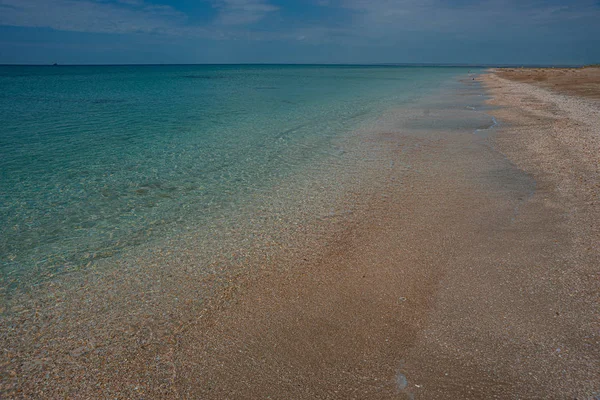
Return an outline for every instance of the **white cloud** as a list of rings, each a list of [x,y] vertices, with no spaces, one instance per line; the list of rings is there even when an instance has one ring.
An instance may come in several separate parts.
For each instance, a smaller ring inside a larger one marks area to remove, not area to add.
[[[573,0],[566,5],[560,0],[541,1],[535,0],[462,0],[458,2],[443,0],[311,0],[312,4],[327,7],[327,19],[316,15],[307,20],[287,16],[267,0],[203,0],[208,8],[212,6],[216,14],[213,20],[202,25],[192,25],[187,15],[169,6],[146,3],[142,0],[0,0],[0,25],[31,27],[45,27],[66,31],[110,33],[148,33],[173,36],[203,37],[222,40],[233,39],[299,41],[310,43],[326,43],[384,45],[422,34],[453,34],[465,37],[488,36],[508,34],[515,30],[526,32],[541,26],[557,26],[577,20],[600,18],[600,10],[593,0]],[[260,21],[260,30],[252,27]]]
[[[115,33],[169,33],[183,26],[187,17],[183,14],[168,6],[151,6],[137,0],[119,0],[121,4],[86,0],[0,0],[0,25],[31,27],[45,27],[58,30],[82,32]]]
[[[509,33],[511,29],[534,30],[540,27],[581,19],[600,18],[600,10],[593,0],[552,1],[524,0],[465,0],[459,1],[427,0],[316,0],[316,4],[328,7],[336,7],[351,14],[342,27],[336,25],[335,32],[339,35],[340,30],[346,30],[346,36],[354,37],[358,40],[369,41],[380,39],[391,42],[419,32],[446,34],[476,35],[481,34],[491,35]]]
[[[217,22],[223,25],[245,25],[254,23],[263,19],[269,14],[278,10],[279,8],[270,4],[264,0],[215,0],[213,6],[219,10],[219,14]]]
[[[257,22],[280,9],[264,0],[205,0],[208,6],[217,10],[217,15],[211,23],[203,26],[193,26],[189,24],[188,16],[169,6],[145,3],[141,0],[0,0],[0,25],[13,26],[48,28],[65,31],[104,33],[150,33],[154,34],[200,36],[225,39],[243,36],[248,37],[250,32],[243,32],[244,26]]]

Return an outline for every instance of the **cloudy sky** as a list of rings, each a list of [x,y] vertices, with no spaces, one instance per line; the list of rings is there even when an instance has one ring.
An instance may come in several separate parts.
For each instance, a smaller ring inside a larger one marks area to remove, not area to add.
[[[600,0],[255,0],[0,0],[0,63],[59,63],[63,64],[150,63],[384,63],[561,64],[600,63]]]

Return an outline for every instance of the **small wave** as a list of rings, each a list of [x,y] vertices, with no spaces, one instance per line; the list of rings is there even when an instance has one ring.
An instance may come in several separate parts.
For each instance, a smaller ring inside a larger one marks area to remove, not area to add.
[[[224,75],[182,75],[182,78],[189,79],[209,80],[222,79],[226,78],[226,76]]]
[[[96,104],[107,104],[124,103],[125,101],[126,100],[116,99],[95,99],[97,100],[92,100],[91,103]]]
[[[479,132],[486,131],[493,129],[500,124],[498,123],[497,119],[493,116],[490,116],[492,120],[492,124],[489,126],[485,128],[476,129],[475,132]]]

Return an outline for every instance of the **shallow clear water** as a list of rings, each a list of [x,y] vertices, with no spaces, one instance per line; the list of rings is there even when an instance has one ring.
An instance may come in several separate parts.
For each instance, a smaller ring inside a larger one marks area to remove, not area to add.
[[[268,197],[270,188],[303,174],[307,178],[314,171],[342,154],[335,140],[377,119],[385,111],[415,102],[466,73],[467,69],[443,68],[300,66],[107,66],[99,67],[0,67],[0,258],[3,282],[13,282],[25,272],[59,271],[66,265],[85,264],[92,260],[108,257],[179,231],[204,229],[212,217],[237,219],[242,214],[226,212],[230,208],[243,209],[249,198]]]

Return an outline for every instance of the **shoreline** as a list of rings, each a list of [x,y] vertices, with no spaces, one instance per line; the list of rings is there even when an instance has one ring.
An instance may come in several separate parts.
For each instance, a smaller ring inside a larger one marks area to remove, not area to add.
[[[110,384],[127,375],[125,382],[144,380],[150,364],[158,370],[171,351],[170,342],[192,322],[204,321],[206,316],[229,304],[241,292],[244,279],[268,276],[314,262],[350,227],[358,222],[374,197],[385,196],[390,166],[405,167],[388,159],[385,141],[372,140],[372,123],[335,140],[340,157],[329,156],[330,165],[314,164],[306,167],[313,171],[272,187],[269,202],[261,205],[258,198],[252,213],[230,230],[225,216],[209,229],[214,235],[208,242],[201,232],[192,236],[182,235],[167,240],[159,247],[148,249],[141,247],[125,257],[113,257],[90,263],[82,269],[54,275],[11,293],[3,307],[1,341],[5,346],[2,392],[23,391],[32,395],[43,391],[57,395],[110,390],[96,383]],[[379,116],[376,125],[394,122],[387,117]],[[113,386],[116,395],[123,395],[125,389]],[[409,112],[421,114],[419,109]],[[64,380],[78,383],[72,385]]]
[[[492,110],[484,111],[502,122],[491,135],[476,135],[467,126],[483,122],[452,120],[459,110],[426,110],[371,134],[369,140],[392,156],[384,191],[356,195],[371,200],[331,237],[328,245],[311,255],[292,253],[285,267],[265,258],[260,271],[235,278],[235,283],[219,293],[215,308],[193,303],[185,315],[177,315],[167,302],[157,309],[152,302],[162,297],[140,292],[137,301],[151,303],[132,322],[122,321],[123,354],[110,354],[98,344],[79,343],[59,360],[45,348],[37,350],[36,358],[23,361],[15,375],[6,377],[3,392],[16,397],[20,395],[95,395],[223,398],[276,397],[313,398],[401,398],[564,397],[591,398],[600,387],[594,372],[600,364],[593,310],[598,308],[598,284],[589,278],[597,272],[598,250],[589,247],[598,210],[578,196],[582,184],[569,171],[587,174],[586,196],[598,195],[597,175],[582,158],[569,153],[567,179],[554,169],[556,151],[571,147],[590,158],[592,143],[558,142],[549,150],[543,132],[549,126],[563,129],[566,120],[586,127],[589,121],[572,121],[572,109],[560,109],[567,100],[486,74],[480,79],[492,95]],[[157,310],[179,324],[151,325]],[[165,271],[163,291],[176,284]],[[109,298],[96,308],[99,313],[117,301]],[[118,369],[109,372],[102,360],[110,359]],[[51,374],[51,382],[36,381],[43,372]],[[592,217],[591,231],[580,227]],[[17,378],[17,388],[5,385]],[[66,330],[62,339],[74,341]],[[148,365],[155,367],[149,380]],[[548,105],[550,112],[535,109]],[[531,94],[533,100],[520,102]]]
[[[213,320],[211,328],[186,344],[180,361],[183,366],[182,386],[209,398],[294,394],[295,398],[473,398],[498,397],[593,398],[600,383],[595,375],[600,359],[597,349],[597,283],[589,279],[597,272],[598,250],[590,246],[584,258],[579,253],[584,243],[593,246],[594,233],[578,228],[581,218],[598,218],[585,209],[574,218],[572,192],[555,192],[556,176],[536,166],[544,156],[550,164],[554,155],[540,154],[521,146],[529,139],[517,136],[522,125],[537,132],[543,142],[545,125],[529,125],[523,120],[533,111],[511,105],[484,75],[483,80],[493,97],[488,103],[499,108],[488,112],[503,121],[490,143],[467,136],[428,138],[409,157],[417,168],[404,181],[418,192],[397,192],[354,229],[318,263],[295,274],[253,283],[240,301]],[[186,359],[200,352],[202,362],[193,369]],[[531,175],[537,180],[534,193],[529,193]],[[460,154],[474,157],[476,161],[455,160]],[[552,122],[561,127],[566,114]],[[571,199],[569,207],[562,205],[564,195]],[[408,139],[399,135],[395,139],[405,145]]]

